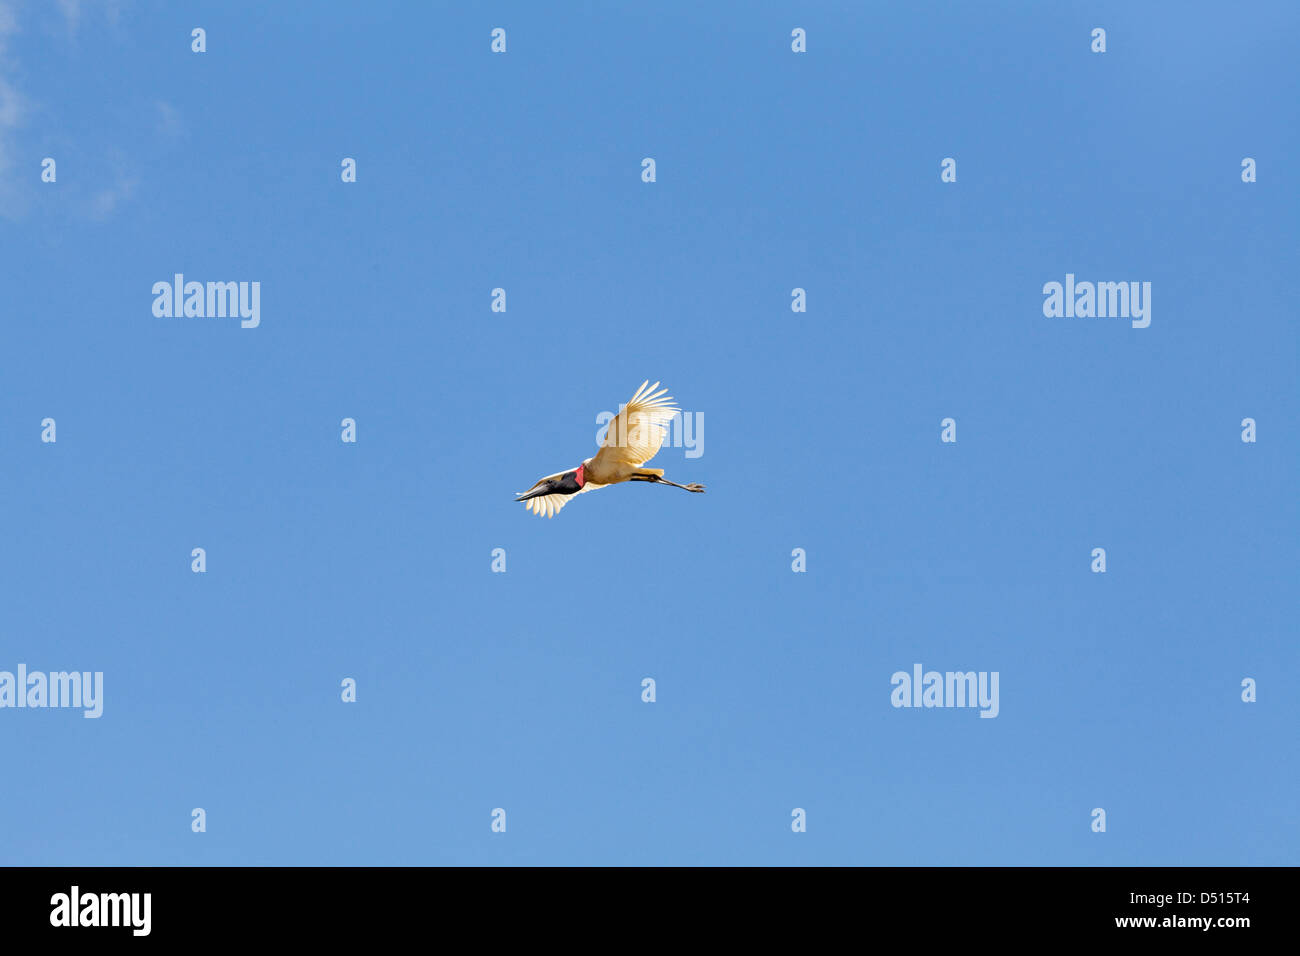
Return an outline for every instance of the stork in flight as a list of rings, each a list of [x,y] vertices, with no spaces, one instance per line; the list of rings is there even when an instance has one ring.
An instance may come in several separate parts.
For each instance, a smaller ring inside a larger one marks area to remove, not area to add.
[[[665,479],[663,469],[642,468],[659,451],[669,422],[680,412],[664,389],[659,389],[659,381],[650,386],[647,379],[609,425],[602,446],[595,456],[587,459],[574,469],[546,476],[516,499],[536,514],[552,517],[576,494],[626,481],[643,481],[666,484],[696,493],[704,492],[704,486],[697,483],[682,485]]]

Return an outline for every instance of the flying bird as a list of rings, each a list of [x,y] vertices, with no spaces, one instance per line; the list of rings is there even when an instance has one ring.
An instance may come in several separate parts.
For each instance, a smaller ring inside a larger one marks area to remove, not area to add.
[[[647,379],[609,425],[600,450],[575,468],[544,477],[516,499],[538,516],[554,517],[574,495],[625,481],[643,481],[666,484],[696,493],[704,492],[704,486],[697,483],[682,485],[665,479],[663,470],[642,467],[660,450],[669,423],[680,411],[658,382],[650,385]]]

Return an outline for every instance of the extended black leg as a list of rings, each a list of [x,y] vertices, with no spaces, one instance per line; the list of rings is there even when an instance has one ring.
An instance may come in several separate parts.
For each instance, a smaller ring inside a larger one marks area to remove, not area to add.
[[[662,477],[650,475],[644,476],[633,476],[632,480],[641,480],[666,484],[675,487],[692,492],[701,493],[705,492],[705,486],[697,483],[690,483],[686,485],[678,484]]]

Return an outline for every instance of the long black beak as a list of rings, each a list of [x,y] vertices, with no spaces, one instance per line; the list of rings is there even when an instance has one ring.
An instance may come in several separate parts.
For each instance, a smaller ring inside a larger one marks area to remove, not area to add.
[[[551,488],[548,486],[543,486],[542,488],[534,490],[514,499],[516,503],[525,501],[533,498],[551,493]]]

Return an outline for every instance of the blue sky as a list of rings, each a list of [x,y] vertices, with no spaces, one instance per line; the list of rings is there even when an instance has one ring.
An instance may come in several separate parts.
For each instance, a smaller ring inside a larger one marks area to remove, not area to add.
[[[0,861],[12,864],[1297,864],[1297,340],[1293,286],[1296,256],[1294,4],[593,4],[540,12],[531,4],[53,4],[0,2],[0,237],[5,253],[0,351],[1,669],[103,671],[105,714],[0,708]],[[513,493],[594,453],[596,420],[655,378],[705,424],[701,457],[668,447],[651,463],[708,494],[636,484],[585,495],[548,522],[511,503]],[[1042,286],[1065,278],[1152,282],[1152,323],[1044,317]],[[180,272],[197,281],[260,281],[261,323],[153,316],[151,286]],[[891,674],[924,668],[999,672],[1001,712],[891,707]],[[507,53],[489,52],[491,28],[507,30]],[[357,159],[357,183],[340,182],[341,158]],[[1107,53],[1089,52],[1093,27],[1107,29]],[[808,53],[790,52],[792,28],[807,30]],[[357,703],[340,702],[342,678],[357,680]],[[1089,571],[1094,547],[1107,549],[1107,573]],[[40,182],[42,158],[57,159],[57,182]],[[191,28],[207,30],[207,52],[191,53]],[[1257,160],[1258,182],[1241,182],[1242,157]],[[506,549],[507,573],[491,573],[491,549]],[[939,181],[943,158],[957,159],[957,182]],[[356,419],[357,443],[339,440],[343,417]],[[1241,442],[1242,418],[1257,420],[1258,442]],[[206,548],[207,572],[191,573],[192,548]],[[508,312],[489,310],[495,287],[507,289]]]

